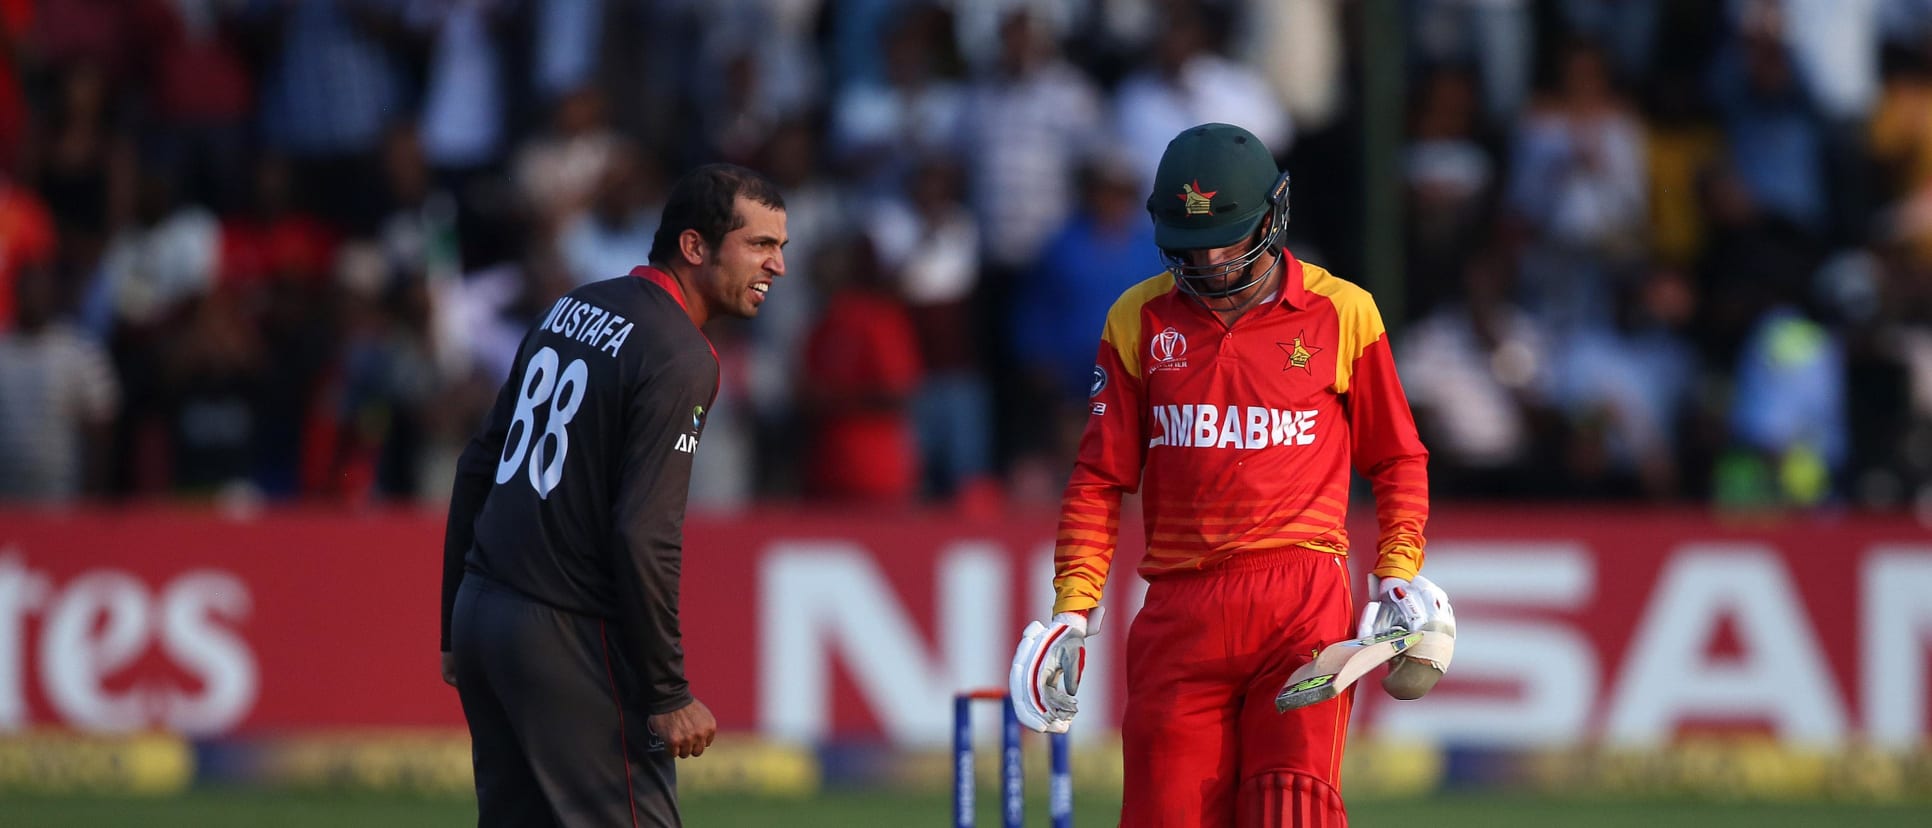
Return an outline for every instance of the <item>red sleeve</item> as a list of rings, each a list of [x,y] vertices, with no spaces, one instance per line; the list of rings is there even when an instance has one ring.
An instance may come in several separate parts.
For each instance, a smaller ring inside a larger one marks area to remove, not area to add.
[[[1147,447],[1144,395],[1139,356],[1142,346],[1140,312],[1146,301],[1172,285],[1157,277],[1127,292],[1112,308],[1103,331],[1090,390],[1089,415],[1080,443],[1077,460],[1063,496],[1055,546],[1054,612],[1086,610],[1099,604],[1117,544],[1122,495],[1138,490]]]
[[[1426,449],[1419,439],[1408,403],[1399,381],[1386,335],[1377,335],[1362,351],[1353,364],[1351,386],[1345,401],[1351,425],[1353,466],[1370,481],[1375,499],[1379,537],[1374,575],[1413,578],[1424,562],[1424,531],[1429,509]]]

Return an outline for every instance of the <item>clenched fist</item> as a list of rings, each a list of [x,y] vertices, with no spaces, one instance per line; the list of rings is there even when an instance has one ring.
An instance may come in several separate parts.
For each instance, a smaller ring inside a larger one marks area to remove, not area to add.
[[[716,720],[705,704],[694,699],[689,705],[671,712],[649,716],[648,723],[651,731],[663,740],[677,758],[699,757],[714,740],[716,733]]]

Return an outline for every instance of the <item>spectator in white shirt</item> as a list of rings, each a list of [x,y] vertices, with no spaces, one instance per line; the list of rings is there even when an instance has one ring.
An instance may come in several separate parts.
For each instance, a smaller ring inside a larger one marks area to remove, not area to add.
[[[982,79],[970,93],[961,136],[972,167],[971,197],[979,217],[990,265],[1012,273],[1031,265],[1047,237],[1072,213],[1076,194],[1075,179],[1081,158],[1101,134],[1101,99],[1091,80],[1061,57],[1058,46],[1025,8],[1012,11],[1002,24],[1003,57],[992,74]]]
[[[1144,169],[1156,168],[1169,140],[1192,125],[1214,122],[1236,124],[1248,129],[1278,154],[1286,153],[1293,141],[1292,121],[1263,77],[1248,67],[1220,55],[1211,48],[1212,33],[1200,10],[1177,3],[1168,13],[1152,52],[1152,62],[1124,80],[1116,95],[1117,130],[1138,165]]]
[[[589,210],[567,221],[558,244],[564,263],[576,285],[627,275],[633,267],[647,262],[654,234],[662,208],[662,170],[634,146],[624,143],[613,155],[597,188]]]
[[[54,318],[55,289],[51,272],[43,265],[20,269],[15,282],[15,327],[0,334],[0,501],[68,502],[88,491],[98,491],[104,482],[110,427],[120,405],[120,388],[105,351],[70,324]]]

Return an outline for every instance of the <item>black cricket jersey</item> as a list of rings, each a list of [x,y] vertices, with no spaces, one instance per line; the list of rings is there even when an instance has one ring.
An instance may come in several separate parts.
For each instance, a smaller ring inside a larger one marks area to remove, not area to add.
[[[442,613],[442,649],[449,652],[452,607],[465,570],[554,608],[608,620],[614,626],[612,647],[621,646],[650,697],[643,702],[652,715],[677,709],[692,701],[684,673],[678,607],[683,523],[693,456],[720,379],[716,352],[686,312],[675,281],[658,269],[639,266],[631,275],[580,286],[558,301],[523,339],[512,370],[484,425],[460,456],[446,534]]]

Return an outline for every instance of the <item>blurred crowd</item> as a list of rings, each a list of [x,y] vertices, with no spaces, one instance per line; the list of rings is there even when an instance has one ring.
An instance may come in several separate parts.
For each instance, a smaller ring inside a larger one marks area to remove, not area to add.
[[[1072,462],[1101,319],[1119,291],[1162,269],[1143,204],[1164,142],[1189,124],[1225,120],[1257,133],[1294,175],[1292,250],[1360,282],[1371,245],[1401,245],[1399,280],[1380,285],[1399,366],[1429,447],[1437,497],[1689,500],[1738,507],[1932,508],[1932,0],[1404,0],[1392,31],[1374,30],[1368,3],[1316,0],[0,0],[0,499],[429,500],[446,496],[455,456],[479,422],[533,316],[573,285],[622,275],[646,260],[667,183],[698,162],[727,159],[768,173],[789,205],[788,271],[756,321],[712,326],[725,378],[697,459],[693,505],[723,508],[769,498],[978,508],[1053,502]],[[1402,80],[1399,155],[1366,156],[1375,122],[1363,78],[1370,60],[1394,61]],[[1364,210],[1378,164],[1401,186],[1402,213],[1381,227]]]

